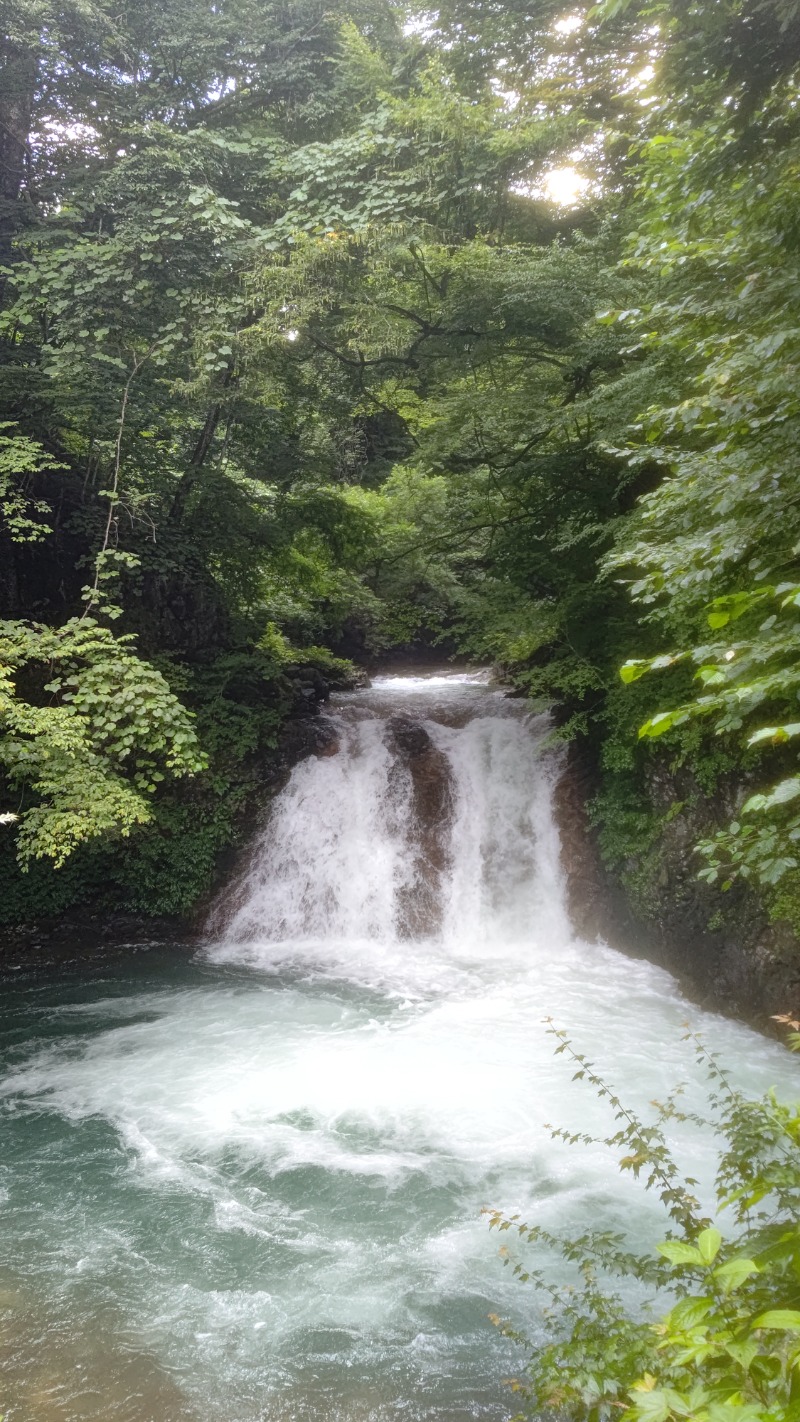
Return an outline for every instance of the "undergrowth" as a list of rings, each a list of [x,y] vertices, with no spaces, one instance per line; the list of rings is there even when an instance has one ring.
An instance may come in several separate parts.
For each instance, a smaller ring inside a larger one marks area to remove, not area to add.
[[[502,1249],[503,1259],[523,1282],[537,1289],[550,1339],[538,1348],[498,1318],[495,1323],[529,1352],[525,1376],[512,1384],[523,1407],[518,1419],[547,1415],[584,1422],[796,1422],[800,1415],[800,1106],[781,1104],[774,1093],[751,1101],[733,1085],[719,1059],[694,1031],[685,1033],[708,1080],[708,1112],[702,1116],[681,1108],[679,1089],[657,1107],[653,1121],[646,1121],[627,1105],[559,1028],[548,1028],[579,1078],[613,1109],[616,1128],[599,1142],[619,1156],[619,1166],[657,1195],[665,1212],[666,1237],[654,1255],[635,1252],[621,1234],[596,1229],[570,1238],[497,1211],[488,1211],[490,1226],[517,1238],[522,1245],[555,1249],[570,1276],[569,1285],[556,1284],[546,1272]],[[712,1138],[718,1154],[714,1213],[725,1218],[726,1229],[718,1229],[696,1194],[697,1181],[683,1174],[666,1135],[669,1123],[690,1122]],[[618,1291],[621,1280],[635,1280],[653,1295],[656,1322],[633,1311]],[[550,1134],[572,1145],[597,1145],[596,1138],[555,1128]],[[792,1047],[800,1044],[800,1024],[790,1022]]]

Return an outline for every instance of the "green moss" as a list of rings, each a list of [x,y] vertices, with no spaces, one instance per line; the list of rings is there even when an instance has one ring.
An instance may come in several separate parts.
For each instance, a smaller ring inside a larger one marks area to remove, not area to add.
[[[771,922],[787,922],[795,933],[800,937],[800,870],[796,869],[787,872],[781,879],[771,894],[768,904],[768,911]]]
[[[604,862],[611,870],[620,870],[631,861],[639,858],[658,836],[661,820],[648,801],[641,784],[633,774],[619,772],[604,776],[602,787],[591,803],[589,808],[590,822],[597,828],[599,848]]]

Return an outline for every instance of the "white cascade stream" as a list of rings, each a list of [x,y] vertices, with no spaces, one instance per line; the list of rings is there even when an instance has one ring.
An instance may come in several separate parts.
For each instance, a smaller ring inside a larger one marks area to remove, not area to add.
[[[552,1140],[545,1121],[604,1135],[612,1127],[607,1110],[556,1057],[542,1020],[551,1015],[639,1110],[683,1079],[689,1104],[703,1104],[702,1076],[682,1035],[687,1017],[754,1094],[776,1083],[791,1093],[797,1062],[747,1028],[689,1005],[668,973],[575,937],[569,925],[552,803],[559,756],[546,748],[547,725],[474,674],[379,677],[369,691],[339,697],[327,718],[331,743],[294,769],[239,881],[222,898],[202,953],[192,959],[152,950],[76,984],[20,982],[15,1002],[30,1026],[11,1040],[0,1079],[5,1134],[0,1203],[5,1240],[0,1305],[12,1319],[6,1403],[9,1422],[208,1422],[467,1422],[499,1422],[515,1410],[500,1380],[522,1367],[521,1355],[488,1324],[488,1312],[500,1312],[537,1333],[537,1300],[505,1272],[480,1211],[487,1204],[567,1232],[598,1224],[627,1231],[644,1246],[663,1236],[657,1207],[601,1147],[576,1152]],[[714,1165],[709,1138],[687,1126],[675,1144],[688,1172],[709,1187]]]
[[[348,958],[357,942],[379,970],[395,955],[399,986],[409,987],[407,962],[420,958],[427,980],[450,964],[485,962],[498,954],[527,962],[537,949],[549,954],[570,940],[551,799],[559,762],[540,751],[550,729],[546,717],[528,717],[519,704],[490,689],[483,675],[381,678],[371,693],[360,693],[329,720],[333,734],[329,753],[300,763],[280,798],[243,882],[225,900],[217,917],[223,940],[209,951],[214,961],[244,961],[262,967],[302,952]],[[433,889],[438,909],[434,931],[408,929],[415,902]],[[435,801],[430,825],[422,823],[415,795],[415,763]],[[417,727],[417,746],[405,755],[393,728],[399,723],[401,736]],[[224,919],[229,898],[238,903],[231,918]],[[425,949],[408,948],[409,939],[423,940]]]

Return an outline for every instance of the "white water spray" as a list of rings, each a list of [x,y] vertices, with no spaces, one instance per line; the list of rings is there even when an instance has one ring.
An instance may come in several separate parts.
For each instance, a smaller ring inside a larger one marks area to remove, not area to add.
[[[354,943],[372,953],[376,967],[397,950],[405,987],[404,962],[423,958],[427,974],[458,961],[491,961],[498,953],[530,962],[533,955],[551,955],[571,940],[551,801],[558,759],[542,750],[550,729],[545,717],[529,717],[523,706],[490,689],[479,676],[381,679],[370,696],[362,694],[330,720],[332,739],[323,757],[311,757],[297,767],[279,800],[248,872],[232,896],[239,906],[225,922],[225,903],[216,919],[223,940],[209,950],[214,961],[241,961],[266,968],[281,958],[352,953]],[[427,914],[415,910],[433,895],[435,902]],[[426,946],[408,951],[408,939]]]

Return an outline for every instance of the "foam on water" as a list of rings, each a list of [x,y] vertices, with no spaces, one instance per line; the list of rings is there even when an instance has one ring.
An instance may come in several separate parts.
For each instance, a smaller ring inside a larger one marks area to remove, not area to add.
[[[690,1007],[666,972],[574,938],[568,923],[551,800],[559,761],[544,745],[548,726],[475,676],[381,678],[369,692],[341,698],[332,716],[338,751],[297,766],[239,884],[226,895],[204,953],[192,963],[174,957],[68,984],[20,984],[15,1009],[30,1013],[30,1035],[12,1048],[0,1086],[4,1125],[0,1217],[5,1225],[7,1288],[0,1287],[13,1338],[6,1375],[9,1420],[168,1422],[213,1415],[221,1422],[326,1418],[333,1422],[460,1422],[507,1417],[512,1409],[499,1384],[521,1361],[486,1319],[495,1310],[536,1329],[535,1303],[503,1270],[479,1209],[487,1203],[566,1231],[602,1221],[653,1242],[664,1228],[653,1203],[600,1147],[577,1153],[550,1139],[545,1120],[603,1135],[611,1126],[604,1104],[571,1080],[541,1022],[553,1015],[638,1108],[685,1078],[689,1105],[703,1100],[699,1075],[681,1031],[687,1015],[753,1092],[795,1080],[796,1063],[746,1028]],[[689,1172],[708,1184],[713,1168],[708,1139],[687,1127],[676,1144]],[[407,905],[435,881],[442,913],[429,932],[411,933]]]

